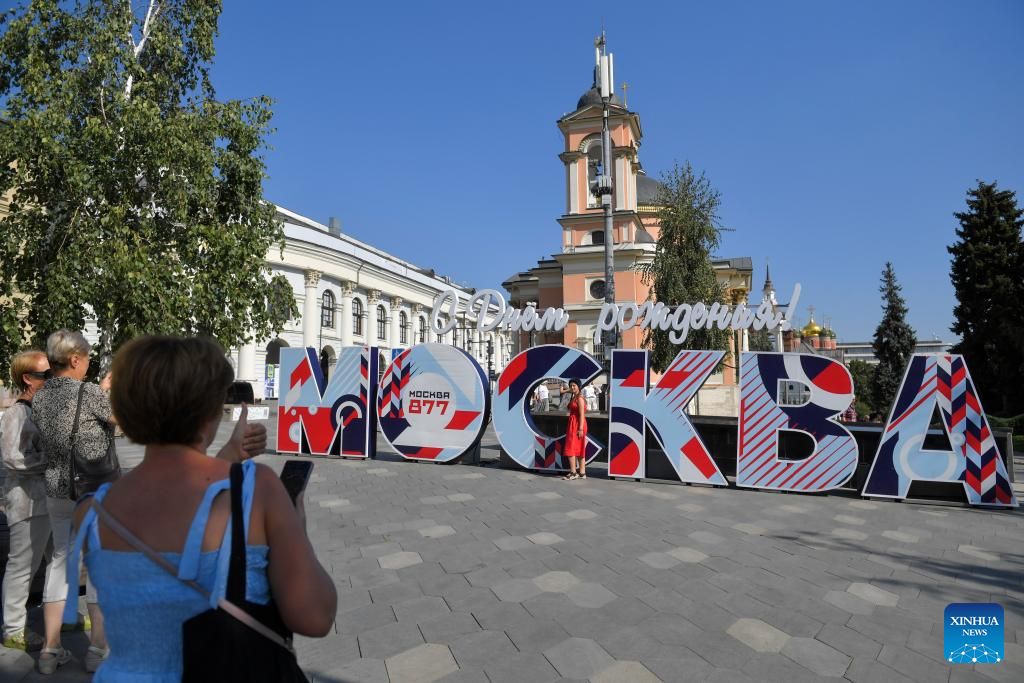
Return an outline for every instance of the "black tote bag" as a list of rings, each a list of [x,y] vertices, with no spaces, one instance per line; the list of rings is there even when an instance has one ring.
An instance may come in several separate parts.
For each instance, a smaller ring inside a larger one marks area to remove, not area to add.
[[[115,481],[121,477],[121,471],[114,438],[111,434],[106,434],[106,446],[103,456],[97,459],[89,459],[82,454],[80,446],[80,420],[85,384],[81,383],[78,390],[76,411],[70,438],[71,453],[70,462],[70,499],[76,501],[86,494],[95,492],[102,484]]]
[[[242,466],[236,463],[231,466],[231,546],[230,565],[225,597],[220,600],[217,608],[200,613],[183,623],[183,664],[182,683],[309,683],[298,664],[291,642],[291,634],[285,626],[273,601],[264,606],[245,600],[246,584],[246,554],[242,500]],[[116,521],[94,500],[93,505],[104,522],[127,542],[177,578],[177,569]],[[209,599],[210,594],[196,582],[179,579]]]

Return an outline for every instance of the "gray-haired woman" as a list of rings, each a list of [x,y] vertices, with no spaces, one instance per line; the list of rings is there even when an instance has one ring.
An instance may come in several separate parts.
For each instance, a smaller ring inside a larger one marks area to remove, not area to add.
[[[37,393],[33,402],[33,420],[39,429],[48,458],[45,474],[47,503],[53,533],[54,554],[47,572],[44,599],[45,642],[37,664],[40,673],[50,674],[72,658],[61,645],[60,634],[65,598],[77,599],[77,595],[67,596],[66,568],[70,534],[75,504],[71,499],[71,479],[72,435],[80,392],[81,408],[76,443],[83,456],[101,458],[114,434],[115,422],[107,395],[98,385],[83,382],[90,364],[90,346],[81,333],[64,329],[53,333],[47,340],[47,357],[53,375]],[[85,671],[95,671],[109,653],[101,615],[92,586],[87,585],[87,603],[91,626],[91,643],[85,659]]]

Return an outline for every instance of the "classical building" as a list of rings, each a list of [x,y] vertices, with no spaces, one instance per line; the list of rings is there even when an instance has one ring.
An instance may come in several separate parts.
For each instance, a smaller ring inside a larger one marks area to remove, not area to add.
[[[879,362],[874,352],[872,341],[863,342],[841,342],[836,345],[838,350],[844,354],[844,362],[848,363],[853,360],[860,360],[873,365]],[[937,354],[948,353],[952,347],[952,343],[937,339],[931,340],[918,340],[914,350],[914,354]]]
[[[381,373],[396,351],[429,341],[455,344],[472,354],[486,371],[496,375],[507,363],[511,349],[507,332],[478,333],[472,316],[458,320],[454,329],[442,336],[430,332],[429,316],[435,297],[443,290],[454,289],[464,303],[474,291],[459,285],[447,277],[419,267],[344,234],[336,218],[325,225],[279,206],[276,214],[283,225],[285,238],[283,253],[275,246],[266,257],[274,273],[284,275],[292,287],[301,315],[274,338],[255,340],[231,352],[238,379],[252,383],[257,397],[275,398],[279,380],[275,375],[281,347],[298,346],[317,348],[325,375],[329,377],[340,347],[368,344],[381,348]]]
[[[602,102],[595,68],[594,85],[579,98],[575,110],[556,121],[565,143],[558,157],[565,167],[564,213],[557,219],[560,229],[560,251],[530,269],[513,275],[503,283],[515,307],[534,302],[540,307],[562,307],[571,315],[571,321],[562,332],[524,334],[513,340],[517,350],[534,344],[562,343],[603,357],[604,349],[593,341],[598,317],[605,296],[604,251],[604,220],[602,207],[591,190],[602,154]],[[612,145],[614,272],[615,295],[617,303],[641,303],[649,299],[650,285],[643,280],[638,267],[652,262],[660,229],[658,198],[662,184],[646,175],[638,157],[643,134],[639,114],[631,110],[613,93],[610,99],[609,127]],[[716,259],[712,262],[730,303],[746,302],[751,288],[752,263],[749,257]],[[734,351],[749,348],[746,331],[735,335],[724,371],[710,378],[704,393],[715,393],[715,386],[736,387]],[[621,335],[621,348],[638,349],[643,345],[643,332],[635,327]],[[724,403],[736,403],[732,390]]]

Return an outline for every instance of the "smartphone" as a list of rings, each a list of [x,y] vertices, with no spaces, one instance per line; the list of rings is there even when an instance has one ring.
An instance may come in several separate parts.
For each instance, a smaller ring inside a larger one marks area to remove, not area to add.
[[[291,460],[285,463],[280,476],[281,480],[294,504],[298,496],[307,486],[313,467],[313,462],[301,460]]]

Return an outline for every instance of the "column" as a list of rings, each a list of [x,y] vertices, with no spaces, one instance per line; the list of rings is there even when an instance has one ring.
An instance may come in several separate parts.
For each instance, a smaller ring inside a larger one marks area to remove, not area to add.
[[[412,310],[412,328],[411,332],[412,336],[410,340],[410,346],[420,343],[419,340],[419,332],[421,324],[421,318],[423,311],[423,306],[420,304],[414,304]],[[429,332],[425,332],[424,339],[425,342],[430,342],[434,341],[430,337]],[[426,325],[423,325],[424,329],[428,329]]]
[[[306,270],[305,275],[305,297],[303,307],[303,320],[302,325],[304,346],[316,348],[319,354],[318,339],[318,334],[321,321],[317,293],[317,289],[321,273],[315,270]]]
[[[340,338],[342,349],[353,344],[352,302],[354,290],[354,284],[343,280],[340,284],[341,295],[340,304],[338,315],[338,334]]]
[[[256,376],[256,346],[254,341],[251,340],[243,344],[239,349],[237,373],[236,379],[240,381],[244,381],[255,384],[258,378]]]
[[[365,337],[368,345],[379,345],[382,343],[377,334],[377,307],[380,301],[381,292],[378,290],[369,290],[367,293],[367,328],[365,331]]]
[[[400,326],[400,311],[402,303],[402,297],[394,296],[390,298],[391,312],[390,343],[391,348],[399,348],[405,346],[412,346],[411,342],[408,341],[403,345],[401,341]]]

